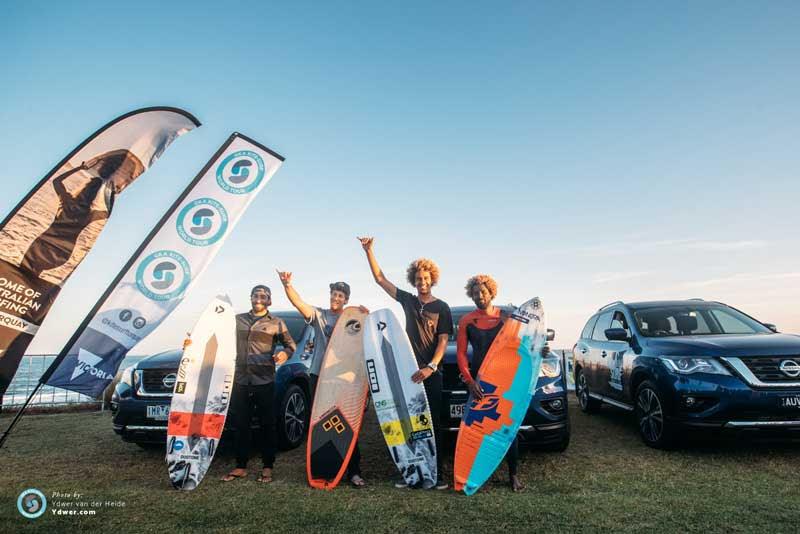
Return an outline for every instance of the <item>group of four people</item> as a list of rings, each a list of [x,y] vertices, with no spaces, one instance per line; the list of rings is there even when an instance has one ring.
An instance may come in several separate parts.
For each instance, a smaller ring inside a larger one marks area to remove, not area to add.
[[[291,357],[297,347],[283,320],[270,314],[271,292],[267,286],[259,285],[251,290],[251,311],[236,315],[236,367],[231,404],[236,432],[236,467],[222,478],[224,482],[246,477],[251,435],[250,424],[254,411],[259,420],[263,469],[257,481],[271,483],[276,449],[273,408],[275,368]],[[373,237],[359,238],[367,257],[374,280],[385,292],[402,306],[406,321],[406,328],[419,368],[412,376],[412,381],[424,384],[432,416],[437,450],[442,451],[442,426],[440,422],[443,376],[439,370],[453,327],[451,311],[447,303],[433,296],[432,288],[439,281],[439,268],[432,260],[422,258],[412,262],[407,271],[407,281],[416,288],[416,295],[401,290],[384,276],[373,251]],[[492,342],[502,327],[504,316],[492,303],[497,291],[497,283],[488,275],[476,275],[469,280],[465,288],[477,309],[460,319],[457,343],[459,368],[473,398],[481,398],[482,392],[474,378]],[[328,341],[336,323],[350,297],[350,286],[343,281],[330,284],[330,307],[326,309],[306,304],[292,285],[292,272],[277,272],[289,300],[315,332],[315,340],[309,373],[311,378],[311,394],[313,398]],[[360,470],[360,451],[357,443],[348,466],[348,478],[354,487],[365,486]],[[522,485],[517,475],[517,444],[516,439],[507,457],[511,487],[515,491],[522,490]],[[448,485],[442,475],[442,453],[437,455],[437,489],[446,489]],[[467,359],[467,343],[473,347],[473,357],[471,363]],[[400,481],[395,486],[404,487],[406,482]]]

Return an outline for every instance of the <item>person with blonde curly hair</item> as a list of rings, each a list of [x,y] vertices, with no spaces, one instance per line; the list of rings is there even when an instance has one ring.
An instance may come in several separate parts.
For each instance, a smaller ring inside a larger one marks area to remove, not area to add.
[[[459,322],[457,333],[457,361],[461,375],[471,395],[467,402],[478,402],[483,396],[483,391],[480,384],[475,379],[490,347],[503,326],[505,317],[501,309],[494,306],[493,301],[497,294],[498,284],[490,275],[480,274],[470,277],[465,286],[466,294],[477,305],[475,310],[463,316]],[[509,481],[512,491],[517,492],[525,489],[517,474],[519,452],[518,436],[512,443],[506,456],[509,473]],[[467,349],[468,344],[472,346],[472,360],[468,360]]]
[[[385,277],[377,262],[373,249],[374,237],[360,237],[359,239],[364,250],[375,282],[392,298],[401,304],[406,318],[406,332],[410,340],[419,368],[411,377],[414,382],[424,384],[432,415],[437,452],[437,478],[436,489],[446,489],[448,486],[442,473],[442,439],[440,418],[441,412],[443,376],[438,367],[444,356],[449,337],[453,330],[451,309],[445,302],[433,296],[431,289],[439,282],[440,271],[435,262],[426,258],[417,259],[410,264],[407,270],[407,281],[418,290],[416,295],[399,289]],[[405,481],[400,481],[394,486],[405,487]]]

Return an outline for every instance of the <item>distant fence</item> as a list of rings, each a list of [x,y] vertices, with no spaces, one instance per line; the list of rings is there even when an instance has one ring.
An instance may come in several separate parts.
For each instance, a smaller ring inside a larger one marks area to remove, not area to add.
[[[4,408],[20,407],[36,387],[40,378],[55,359],[55,355],[25,355],[22,359],[16,374],[1,401]],[[76,405],[96,405],[101,411],[104,407],[103,401],[64,389],[47,386],[42,386],[32,400],[30,406],[35,407],[56,407]],[[131,356],[126,358],[121,367],[123,369],[144,357],[142,356]]]

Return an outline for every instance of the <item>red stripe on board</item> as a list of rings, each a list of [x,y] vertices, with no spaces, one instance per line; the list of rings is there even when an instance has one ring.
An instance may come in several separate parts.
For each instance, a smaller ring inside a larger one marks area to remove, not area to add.
[[[168,435],[189,436],[196,435],[206,437],[220,439],[225,421],[225,415],[216,414],[181,412],[171,412],[169,417],[168,430]]]

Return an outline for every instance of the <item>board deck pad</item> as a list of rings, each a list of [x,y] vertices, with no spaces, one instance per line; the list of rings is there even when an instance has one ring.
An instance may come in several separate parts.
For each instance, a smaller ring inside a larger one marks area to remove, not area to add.
[[[470,396],[467,401],[457,439],[454,462],[454,486],[457,492],[462,490],[468,495],[475,493],[491,476],[503,460],[514,439],[527,412],[535,390],[542,361],[541,351],[546,342],[546,333],[544,309],[540,300],[535,297],[515,309],[507,319],[488,351],[476,377],[484,393],[483,399],[475,400]]]
[[[167,432],[167,453],[166,458],[170,480],[176,489],[191,490],[198,486],[207,472],[217,448],[225,423],[234,378],[236,349],[235,340],[235,320],[231,303],[227,297],[216,297],[206,308],[191,333],[191,344],[185,348],[181,358],[171,401]]]
[[[423,384],[415,384],[410,377],[419,369],[411,345],[405,332],[395,315],[387,308],[368,314],[364,330],[364,359],[373,403],[383,436],[393,460],[409,487],[421,487],[427,489],[435,485],[437,478],[436,448],[430,408]]]
[[[312,407],[307,444],[307,476],[310,486],[321,489],[333,489],[340,481],[346,469],[356,443],[363,418],[367,394],[367,378],[364,366],[363,347],[363,324],[367,315],[355,307],[347,307],[342,312],[331,335],[323,360]]]

